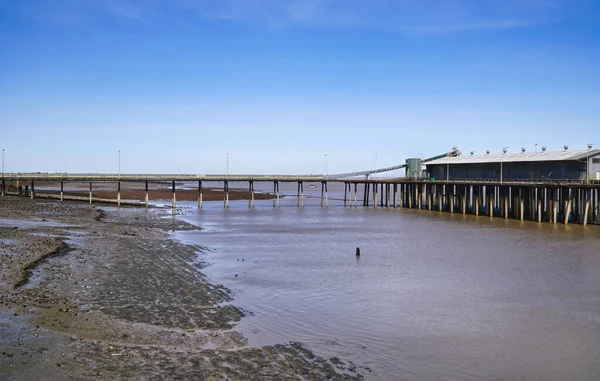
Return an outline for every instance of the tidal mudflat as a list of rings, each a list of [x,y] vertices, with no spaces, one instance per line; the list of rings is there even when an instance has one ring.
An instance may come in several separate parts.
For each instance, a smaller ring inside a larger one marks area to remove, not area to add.
[[[272,379],[353,380],[362,378],[354,365],[338,358],[317,356],[300,342],[289,342],[249,348],[245,338],[232,327],[249,312],[237,307],[229,289],[209,281],[203,273],[203,255],[209,248],[199,245],[187,245],[170,239],[172,232],[198,230],[196,226],[172,218],[170,212],[157,208],[100,208],[81,203],[7,197],[0,198],[0,324],[0,378],[10,380],[55,379],[145,379],[268,380]]]

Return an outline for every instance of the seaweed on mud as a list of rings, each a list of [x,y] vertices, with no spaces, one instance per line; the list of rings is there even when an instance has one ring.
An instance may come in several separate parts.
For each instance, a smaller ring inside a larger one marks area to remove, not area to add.
[[[32,274],[32,270],[42,262],[52,257],[63,255],[67,253],[72,250],[64,241],[59,247],[39,257],[39,258],[25,266],[22,271],[22,276],[20,280],[15,284],[13,288],[16,289],[20,288],[28,282]]]
[[[97,213],[97,216],[95,217],[95,221],[101,222],[102,220],[106,215],[106,214],[103,210],[99,209],[96,209]]]

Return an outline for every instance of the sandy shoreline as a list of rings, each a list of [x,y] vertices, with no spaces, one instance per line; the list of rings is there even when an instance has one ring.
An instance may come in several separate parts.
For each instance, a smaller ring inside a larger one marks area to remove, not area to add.
[[[205,266],[202,256],[209,248],[184,245],[170,239],[170,231],[198,228],[166,216],[163,210],[99,208],[82,203],[62,203],[49,200],[7,196],[0,199],[0,379],[23,380],[46,378],[65,379],[223,379],[299,379],[322,380],[361,379],[354,365],[335,358],[326,359],[316,356],[297,342],[259,348],[247,348],[243,337],[230,328],[247,313],[237,308],[229,290],[209,282],[200,270]]]

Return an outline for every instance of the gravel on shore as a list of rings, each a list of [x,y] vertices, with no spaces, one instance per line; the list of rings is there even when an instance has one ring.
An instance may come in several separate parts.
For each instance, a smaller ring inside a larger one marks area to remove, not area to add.
[[[0,379],[15,380],[50,379],[190,379],[213,380],[356,380],[362,378],[353,364],[336,358],[324,358],[315,355],[300,343],[287,343],[259,348],[248,348],[244,337],[232,328],[246,313],[233,304],[231,292],[222,286],[211,284],[200,270],[206,265],[201,258],[208,248],[181,244],[170,239],[170,232],[198,228],[179,221],[162,209],[95,207],[87,204],[8,196],[0,198],[0,363]]]

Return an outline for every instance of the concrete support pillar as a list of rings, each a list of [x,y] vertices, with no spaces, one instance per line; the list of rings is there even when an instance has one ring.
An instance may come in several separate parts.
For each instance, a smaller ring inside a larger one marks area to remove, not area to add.
[[[554,193],[554,196],[552,204],[552,216],[553,214],[552,220],[553,224],[556,224],[558,220],[558,199],[557,201],[558,194],[558,190],[556,190],[552,193]]]
[[[376,208],[377,208],[378,196],[378,187],[377,183],[373,183],[373,207]]]
[[[329,182],[325,181],[325,207],[328,207],[328,183]]]
[[[34,199],[35,193],[34,183],[35,182],[31,181],[31,191],[30,195],[31,199]]]
[[[564,223],[567,224],[569,223],[569,218],[571,213],[572,205],[572,199],[570,195],[569,195],[567,200],[565,202],[565,216]]]
[[[467,197],[466,192],[467,194],[467,188],[465,187],[462,188],[461,200],[462,214],[465,215],[466,215],[467,209]]]
[[[538,198],[537,203],[537,218],[538,222],[542,222],[542,214],[543,208],[542,199],[540,198]]]
[[[585,193],[584,211],[583,216],[584,214],[583,220],[582,222],[584,226],[586,226],[588,222],[588,218],[590,206],[590,195],[588,190],[586,190]]]
[[[357,201],[358,185],[358,183],[354,183],[354,206],[356,207],[358,206]]]
[[[522,188],[519,188],[518,196],[519,198],[519,218],[522,222],[524,219],[524,210],[525,212],[524,203],[524,197],[525,197],[523,193],[524,193]]]
[[[92,182],[90,182],[89,185],[89,204],[92,204]]]
[[[388,208],[392,205],[390,204],[391,200],[391,196],[390,198],[391,188],[390,190],[391,184],[386,184],[386,207]]]
[[[504,218],[507,219],[509,218],[509,197],[510,196],[506,195],[503,197],[504,201]]]
[[[145,205],[147,209],[149,206],[149,202],[148,185],[148,181],[145,181]]]
[[[63,193],[64,187],[64,183],[62,180],[61,182],[60,199],[61,203],[64,199],[64,191]]]
[[[118,186],[117,201],[117,205],[120,206],[121,202],[121,184],[119,180],[118,182]]]

